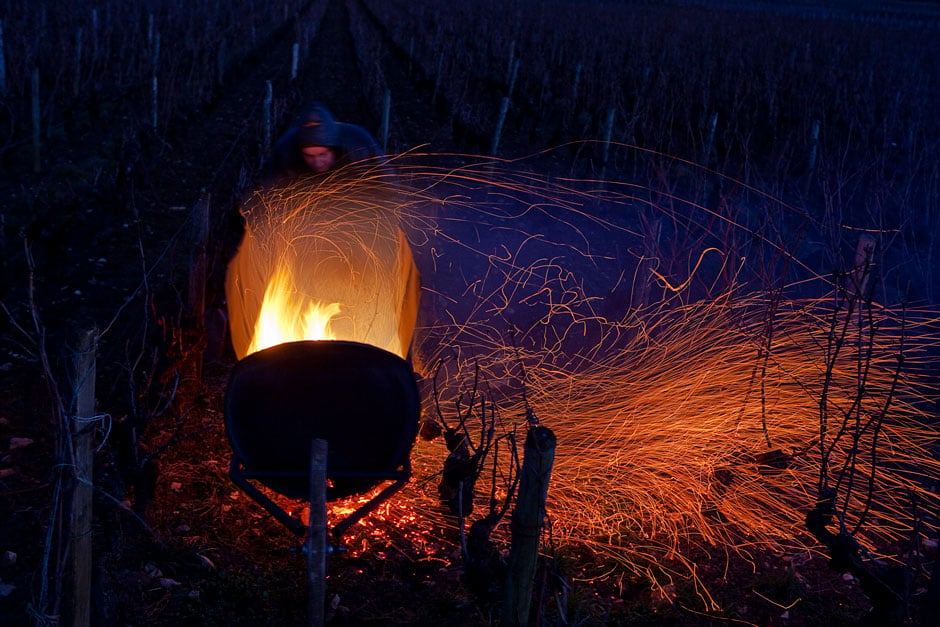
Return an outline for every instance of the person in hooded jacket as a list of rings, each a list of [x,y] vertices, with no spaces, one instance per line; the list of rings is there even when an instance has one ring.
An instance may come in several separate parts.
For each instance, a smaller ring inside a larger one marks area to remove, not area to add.
[[[297,117],[295,124],[278,139],[273,148],[271,156],[263,168],[262,179],[268,182],[281,182],[312,174],[323,174],[352,163],[381,157],[382,153],[376,141],[369,132],[360,126],[336,121],[333,115],[322,103],[314,102],[304,108]]]

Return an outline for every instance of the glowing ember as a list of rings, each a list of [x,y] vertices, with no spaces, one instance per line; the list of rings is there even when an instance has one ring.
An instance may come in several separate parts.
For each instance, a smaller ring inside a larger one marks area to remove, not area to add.
[[[517,429],[529,405],[559,438],[548,502],[554,539],[586,544],[638,575],[655,577],[674,559],[695,570],[682,551],[691,544],[778,550],[818,546],[803,522],[825,479],[839,491],[840,518],[874,554],[906,537],[917,520],[917,503],[938,503],[930,487],[940,471],[932,452],[940,437],[930,415],[937,395],[923,375],[940,336],[937,308],[914,309],[881,304],[896,299],[885,276],[874,303],[858,296],[856,286],[815,273],[786,234],[819,227],[799,212],[747,189],[715,210],[658,189],[606,182],[601,190],[574,180],[555,185],[507,168],[485,176],[471,165],[415,189],[453,186],[431,215],[411,199],[404,219],[429,242],[419,249],[434,313],[417,327],[416,358],[430,377],[436,364],[445,364],[435,381],[439,404],[452,424],[467,410],[473,389],[498,408],[497,430]],[[754,208],[768,203],[776,224],[755,227]],[[433,181],[436,173],[415,169],[416,181]],[[858,233],[845,231],[853,247]]]
[[[940,339],[940,315],[935,306],[914,309],[882,303],[900,302],[892,264],[881,263],[878,294],[859,298],[858,288],[814,271],[792,233],[822,229],[809,216],[742,185],[717,208],[703,206],[653,182],[647,187],[606,182],[598,189],[583,181],[550,182],[488,161],[444,170],[401,160],[396,163],[400,180],[409,182],[389,203],[360,202],[341,211],[305,213],[307,206],[330,206],[351,191],[340,184],[322,187],[317,198],[289,193],[276,220],[250,220],[254,232],[242,248],[263,261],[239,267],[242,284],[230,282],[231,297],[253,323],[263,290],[251,275],[273,276],[274,262],[322,240],[345,251],[368,276],[337,272],[337,287],[393,285],[369,313],[391,312],[412,323],[399,337],[415,340],[413,359],[419,375],[434,380],[435,405],[454,423],[483,398],[494,407],[494,428],[504,434],[523,429],[529,407],[559,438],[548,503],[554,539],[586,544],[640,577],[696,568],[681,549],[698,543],[730,549],[820,547],[806,531],[805,517],[826,482],[836,491],[841,522],[876,556],[917,527],[936,535],[936,521],[918,517],[940,503],[930,486],[940,472],[934,452],[940,438],[934,419],[936,390],[928,378]],[[458,534],[438,510],[436,489],[445,452],[441,441],[419,442],[414,453],[415,478],[387,508],[354,526],[394,542],[406,535],[409,544],[443,556]],[[425,278],[422,317],[417,321],[410,255],[396,255],[407,233]],[[369,302],[321,289],[314,300],[343,306],[325,327],[336,333],[351,304]],[[500,495],[506,469],[493,467],[481,476],[478,495]],[[386,321],[383,338],[396,337],[397,319]],[[370,273],[379,268],[398,268],[378,277]],[[467,424],[469,433],[480,427],[475,416]]]
[[[287,341],[337,339],[330,329],[331,321],[341,310],[339,303],[323,304],[306,298],[296,292],[290,271],[287,267],[280,266],[266,288],[260,312],[255,326],[255,330],[248,352],[252,353]]]

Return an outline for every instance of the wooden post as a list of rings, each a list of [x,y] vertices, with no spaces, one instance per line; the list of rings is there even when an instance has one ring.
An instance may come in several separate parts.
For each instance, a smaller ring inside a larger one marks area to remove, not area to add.
[[[221,86],[224,84],[225,75],[228,65],[228,60],[227,39],[223,38],[219,45],[216,62],[217,80],[217,84]]]
[[[308,574],[308,604],[309,624],[313,627],[321,627],[325,622],[325,590],[327,538],[326,497],[327,442],[322,439],[313,439],[311,443],[310,484],[310,512],[306,543]]]
[[[75,73],[73,79],[73,96],[77,97],[79,94],[81,86],[82,60],[83,28],[79,27],[76,34],[75,51]]]
[[[511,82],[513,73],[513,66],[516,60],[516,41],[512,40],[510,47],[509,59],[508,60],[506,78],[506,83],[508,86]]]
[[[189,312],[198,338],[203,338],[205,333],[206,299],[205,295],[207,280],[207,254],[209,230],[210,194],[205,191],[193,208],[192,217],[192,255],[190,265],[188,298]],[[196,381],[201,382],[203,355],[201,351],[195,351],[193,367]]]
[[[549,428],[537,426],[529,430],[524,447],[524,457],[516,506],[511,521],[511,544],[504,600],[502,625],[528,625],[541,531],[543,524],[548,487],[556,445],[556,437]]]
[[[263,150],[266,155],[270,151],[272,139],[272,116],[273,88],[271,80],[266,81],[264,100],[263,103],[263,123],[264,127],[263,132]]]
[[[207,254],[209,230],[210,194],[203,189],[203,194],[193,207],[192,218],[192,253],[189,282],[189,312],[200,331],[203,327],[205,308],[205,291],[207,268]]]
[[[511,98],[512,97],[518,74],[520,63],[520,59],[516,58],[513,62],[507,89],[507,97]]]
[[[157,75],[159,63],[161,38],[159,31],[157,31],[153,43],[152,55],[151,56],[152,71],[153,77]]]
[[[571,97],[571,102],[572,110],[576,109],[576,105],[578,97],[580,81],[582,70],[582,64],[578,63],[576,67],[573,82]]]
[[[292,47],[292,57],[290,77],[290,82],[296,80],[298,72],[299,54],[299,43],[295,42]]]
[[[382,149],[384,153],[388,154],[388,138],[390,127],[390,117],[391,93],[389,89],[386,89],[384,95],[382,121],[381,129],[382,143]]]
[[[607,114],[605,125],[604,142],[602,163],[601,176],[602,181],[606,178],[606,169],[608,162],[610,145],[612,138],[613,128],[615,116],[615,108],[609,108]]]
[[[98,22],[98,10],[93,8],[91,12],[92,30],[92,62],[97,60],[99,51],[98,38],[99,33]]]
[[[80,340],[78,352],[74,359],[75,375],[75,414],[70,423],[74,485],[72,491],[70,523],[71,534],[71,549],[68,566],[70,595],[67,600],[68,616],[73,626],[86,626],[90,624],[90,599],[92,564],[92,518],[94,429],[97,329],[85,331]]]
[[[811,130],[810,143],[810,152],[807,160],[805,189],[804,193],[808,193],[809,186],[814,172],[817,158],[820,129],[820,120],[814,120]]]
[[[41,168],[40,150],[41,144],[41,122],[39,96],[40,76],[38,67],[34,67],[32,71],[31,80],[31,104],[32,126],[33,162],[33,169],[34,173],[39,173]]]
[[[413,67],[412,67],[414,55],[414,36],[412,35],[409,40],[408,51],[408,74],[410,77],[413,72]]]
[[[157,76],[155,73],[152,77],[151,92],[151,104],[152,110],[151,127],[154,132],[156,132],[158,121],[158,95],[159,85]]]
[[[923,605],[922,618],[922,624],[929,624],[930,616],[936,617],[940,612],[940,559],[935,559],[932,569],[932,573],[925,601]]]
[[[853,293],[854,297],[864,300],[867,297],[869,284],[873,269],[874,259],[874,254],[877,243],[876,239],[870,234],[862,234],[859,238],[855,254],[853,268],[850,273],[851,285],[847,286]]]
[[[436,103],[438,92],[440,88],[444,59],[444,54],[442,50],[439,55],[433,93],[432,92],[431,105],[432,109],[434,108]]]
[[[3,34],[3,23],[0,19],[0,96],[4,96],[6,92],[6,69]]]
[[[702,165],[707,168],[710,163],[712,150],[713,150],[718,117],[718,115],[715,111],[710,117],[708,123],[708,131],[704,148]]]
[[[492,141],[490,152],[490,156],[496,156],[498,149],[502,131],[504,125],[510,102],[509,97],[503,97],[499,117]]]

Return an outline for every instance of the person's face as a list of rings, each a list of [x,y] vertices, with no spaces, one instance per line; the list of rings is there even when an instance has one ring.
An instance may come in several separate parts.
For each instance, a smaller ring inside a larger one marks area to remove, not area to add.
[[[308,167],[318,173],[322,173],[327,171],[332,168],[335,162],[335,154],[332,148],[323,146],[309,146],[301,149],[302,156]]]

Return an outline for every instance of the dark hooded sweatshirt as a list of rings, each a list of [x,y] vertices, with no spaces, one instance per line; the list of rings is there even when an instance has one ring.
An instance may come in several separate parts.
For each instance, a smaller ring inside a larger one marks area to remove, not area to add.
[[[313,103],[304,109],[298,116],[294,125],[278,139],[272,151],[272,155],[263,168],[262,179],[267,183],[285,182],[309,174],[316,174],[307,166],[300,149],[311,146],[326,146],[334,150],[336,160],[332,170],[357,162],[382,156],[382,152],[377,143],[370,133],[360,126],[336,121],[328,110],[321,103]],[[378,160],[375,165],[383,165]]]

